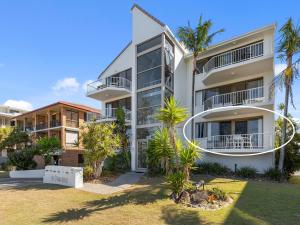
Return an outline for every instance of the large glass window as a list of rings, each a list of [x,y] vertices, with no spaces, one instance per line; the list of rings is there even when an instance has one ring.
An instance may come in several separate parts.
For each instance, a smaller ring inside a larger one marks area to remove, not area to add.
[[[203,138],[207,137],[207,122],[203,122],[199,123],[196,123],[196,138]]]
[[[146,70],[148,70],[161,65],[161,48],[160,48],[158,49],[157,49],[148,53],[142,55],[138,57],[137,62],[137,71],[138,73],[142,72]]]
[[[159,129],[159,127],[155,126],[154,127],[140,128],[137,129],[137,139],[147,139],[151,138],[152,134],[153,135],[155,131]]]
[[[138,74],[137,84],[137,88],[139,89],[154,85],[162,83],[161,82],[161,67],[156,67],[156,68],[149,70],[146,71]]]
[[[150,40],[138,45],[137,48],[137,53],[143,52],[144,51],[153,47],[161,44],[161,36],[157,36],[159,37],[156,37]]]
[[[174,84],[174,47],[168,39],[166,37],[165,44],[164,58],[165,68],[165,82],[166,86],[172,90],[173,90]]]
[[[159,87],[160,88],[156,88],[149,90],[137,93],[137,123],[138,125],[155,123],[157,121],[154,116],[161,106],[161,88]]]

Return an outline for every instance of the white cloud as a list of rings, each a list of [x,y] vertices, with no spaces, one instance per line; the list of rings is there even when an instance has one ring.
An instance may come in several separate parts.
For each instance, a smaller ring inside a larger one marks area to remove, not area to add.
[[[19,109],[30,110],[28,111],[32,110],[33,106],[32,108],[32,104],[26,101],[20,100],[8,100],[3,104],[6,106],[14,107]]]
[[[274,70],[275,74],[276,75],[277,75],[283,71],[285,68],[286,70],[287,65],[283,63],[278,63],[280,64],[275,64],[275,69],[274,67],[275,72]]]
[[[82,85],[82,89],[86,92],[87,90],[87,86],[88,84],[93,82],[93,80],[89,80],[85,81]]]
[[[72,77],[68,77],[61,80],[58,80],[54,86],[51,88],[57,93],[62,93],[69,94],[71,92],[73,93],[78,91],[80,85],[76,78]]]

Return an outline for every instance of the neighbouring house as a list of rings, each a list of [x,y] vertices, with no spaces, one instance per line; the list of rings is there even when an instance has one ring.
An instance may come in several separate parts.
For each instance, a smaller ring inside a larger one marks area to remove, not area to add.
[[[191,113],[193,103],[195,108],[194,114],[205,112],[201,117],[196,117],[194,121],[194,138],[200,141],[202,147],[213,152],[237,154],[260,153],[268,149],[272,149],[274,140],[274,114],[254,108],[228,108],[220,110],[215,109],[222,106],[234,106],[239,105],[263,107],[272,110],[274,109],[274,97],[270,92],[270,84],[274,76],[274,37],[275,25],[266,26],[211,46],[198,57],[197,64],[200,74],[195,75],[195,92],[192,93],[193,56],[175,37],[168,26],[135,4],[131,9],[132,17],[132,39],[128,44],[100,75],[97,80],[87,85],[87,96],[94,99],[101,101],[104,114],[98,122],[103,122],[115,120],[115,109],[122,106],[125,110],[127,123],[130,132],[131,146],[131,166],[133,171],[143,171],[147,169],[146,158],[147,143],[154,131],[162,125],[156,120],[154,115],[164,104],[164,99],[172,95]],[[254,167],[261,172],[274,166],[274,152],[251,156],[230,157],[208,153],[204,154],[203,161],[217,162],[234,169],[246,166]],[[178,128],[178,134],[182,136],[183,123]],[[191,125],[187,129],[187,136],[191,138]],[[191,103],[193,94],[195,101]]]
[[[23,113],[27,112],[27,110],[25,110],[17,108],[4,105],[0,105],[0,128],[13,126],[13,124],[11,124],[11,118],[12,118]],[[0,150],[0,163],[2,163],[6,161],[7,159],[7,152],[4,148],[4,150]]]
[[[83,154],[84,150],[83,146],[80,143],[80,126],[84,123],[100,117],[100,110],[95,109],[88,106],[62,101],[60,101],[53,104],[48,105],[12,118],[12,123],[14,123],[16,128],[28,132],[34,141],[41,137],[56,137],[60,140],[61,148],[53,157],[53,163],[55,164],[69,166],[82,166],[84,162]],[[43,162],[41,157],[35,157],[39,167],[43,167]]]

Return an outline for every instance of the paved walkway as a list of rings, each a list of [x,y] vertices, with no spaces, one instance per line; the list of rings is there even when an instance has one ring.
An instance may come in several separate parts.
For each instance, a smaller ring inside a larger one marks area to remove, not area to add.
[[[105,184],[99,184],[85,183],[83,188],[79,189],[82,190],[89,192],[101,194],[111,194],[113,193],[122,191],[129,188],[130,187],[134,184],[138,182],[143,175],[143,173],[128,172],[120,176],[115,180],[109,183]]]
[[[28,179],[12,178],[1,178],[0,181],[0,189],[5,188],[20,187],[31,186],[29,185],[43,184],[43,180],[42,179],[32,178]]]

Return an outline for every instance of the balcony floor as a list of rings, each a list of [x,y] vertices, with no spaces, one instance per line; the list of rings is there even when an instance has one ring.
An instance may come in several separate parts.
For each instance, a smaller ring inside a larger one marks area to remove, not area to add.
[[[128,96],[129,95],[131,94],[131,91],[125,88],[115,87],[105,87],[107,88],[99,89],[89,93],[87,96],[91,98],[93,98],[97,100],[103,101],[107,101],[111,99]]]

